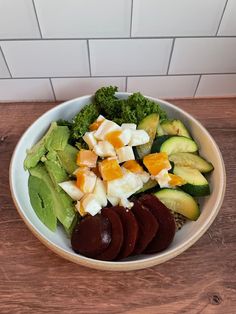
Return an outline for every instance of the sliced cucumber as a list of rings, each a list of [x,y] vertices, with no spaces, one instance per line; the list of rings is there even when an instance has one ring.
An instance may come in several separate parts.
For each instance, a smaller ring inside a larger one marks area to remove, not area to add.
[[[156,180],[149,179],[146,183],[144,183],[143,187],[136,192],[135,194],[143,193],[144,192],[153,188],[158,184]]]
[[[200,214],[200,210],[198,205],[194,198],[190,195],[181,190],[169,189],[165,188],[155,193],[155,196],[164,204],[171,210],[180,214],[181,214],[191,220],[197,220]]]
[[[158,137],[154,142],[151,151],[152,153],[157,152],[165,152],[169,155],[176,153],[183,152],[195,152],[199,149],[198,148],[197,144],[191,139],[186,137],[180,136],[176,136],[165,135]]]
[[[182,122],[182,121],[176,119],[174,120],[163,120],[165,121],[161,122],[161,126],[165,134],[171,135],[175,135],[184,136],[190,138],[192,138],[191,137],[187,129],[183,123]]]
[[[210,194],[210,190],[208,181],[207,180],[201,173],[199,170],[186,167],[175,166],[173,173],[179,176],[187,182],[187,183],[181,186],[181,190],[182,189],[186,192],[194,196],[205,196]]]
[[[173,162],[174,162],[175,165],[180,166],[184,166],[196,169],[203,173],[206,173],[212,171],[214,168],[212,164],[200,156],[195,154],[182,152],[183,153],[176,153],[169,156],[169,160]]]
[[[157,127],[159,123],[159,116],[157,113],[153,113],[144,118],[139,124],[137,128],[137,129],[141,129],[145,130],[148,134],[150,139],[148,143],[146,144],[140,145],[136,147],[137,155],[138,153],[139,158],[143,158],[146,155],[150,153],[153,142],[156,136],[157,131]]]

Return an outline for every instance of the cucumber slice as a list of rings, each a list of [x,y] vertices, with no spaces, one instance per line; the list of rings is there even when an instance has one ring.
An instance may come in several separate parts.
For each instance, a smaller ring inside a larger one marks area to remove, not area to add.
[[[169,160],[173,162],[174,162],[175,165],[180,166],[184,166],[196,169],[203,173],[207,173],[213,170],[214,168],[212,164],[200,156],[195,154],[182,152],[183,153],[176,153],[169,156]]]
[[[144,192],[153,188],[158,184],[156,180],[149,179],[146,183],[144,183],[143,187],[136,192],[135,194],[143,193]]]
[[[165,152],[169,155],[176,153],[183,152],[195,152],[199,149],[198,148],[197,144],[191,139],[186,137],[180,136],[176,136],[165,135],[158,137],[154,142],[151,151],[152,153],[157,152]]]
[[[187,129],[183,123],[182,122],[182,121],[176,119],[174,120],[164,120],[161,124],[161,126],[165,134],[171,135],[175,135],[184,136],[190,138],[192,138],[191,137]]]
[[[201,173],[199,170],[186,167],[175,166],[173,173],[177,175],[184,179],[187,183],[186,184],[181,186],[181,190],[182,189],[186,192],[194,196],[205,196],[210,194],[210,190],[208,181],[206,179]]]
[[[198,205],[194,198],[190,195],[181,190],[169,189],[166,188],[159,191],[154,194],[163,204],[171,210],[180,214],[191,220],[197,220],[200,215],[200,210]]]
[[[139,124],[137,128],[137,129],[141,129],[146,131],[148,134],[150,138],[149,142],[146,144],[140,145],[136,147],[137,155],[138,153],[139,158],[143,158],[146,155],[150,153],[153,142],[156,136],[157,131],[157,127],[159,123],[159,116],[157,113],[153,113],[144,118]]]

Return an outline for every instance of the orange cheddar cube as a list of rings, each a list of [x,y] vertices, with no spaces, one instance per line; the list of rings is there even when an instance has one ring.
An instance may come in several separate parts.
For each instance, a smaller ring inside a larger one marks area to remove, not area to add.
[[[172,168],[171,167],[170,162],[169,162],[167,153],[163,152],[159,152],[161,153],[155,153],[147,155],[143,158],[143,162],[150,174],[156,176],[161,170],[166,169],[168,170]]]
[[[169,185],[174,186],[180,186],[186,183],[186,181],[179,176],[178,176],[174,174],[169,173],[170,181],[169,180]]]
[[[78,154],[77,155],[77,161],[76,161],[78,166],[83,167],[83,166],[92,168],[97,166],[96,165],[98,156],[92,151],[88,150],[80,150]]]
[[[142,173],[144,171],[142,167],[140,165],[136,160],[130,160],[126,161],[123,165],[123,167],[130,171],[134,173]]]
[[[123,131],[115,130],[117,131],[113,131],[109,133],[105,136],[105,139],[116,148],[120,148],[125,145],[124,144],[121,139],[120,136],[122,132]]]
[[[99,163],[99,170],[104,181],[109,181],[117,179],[123,177],[122,169],[121,168],[117,160],[115,159],[104,159],[103,161]]]

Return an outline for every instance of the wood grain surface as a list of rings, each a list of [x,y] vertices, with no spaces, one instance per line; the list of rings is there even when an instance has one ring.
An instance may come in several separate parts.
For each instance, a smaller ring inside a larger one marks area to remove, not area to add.
[[[198,118],[214,137],[223,154],[227,171],[227,185],[226,194],[223,205],[217,218],[206,234],[194,245],[184,253],[170,261],[158,266],[143,270],[132,272],[105,272],[88,269],[69,262],[57,256],[40,243],[31,233],[20,218],[14,207],[9,190],[8,175],[8,168],[13,150],[20,136],[31,123],[44,112],[56,105],[55,103],[0,104],[0,313],[38,313],[70,313],[75,314],[105,313],[142,314],[183,313],[232,314],[236,313],[236,164],[236,99],[204,99],[202,100],[176,100],[172,102]]]

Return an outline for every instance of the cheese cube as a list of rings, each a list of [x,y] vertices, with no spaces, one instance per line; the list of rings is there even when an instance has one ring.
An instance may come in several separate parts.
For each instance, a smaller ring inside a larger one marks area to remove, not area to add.
[[[101,205],[103,207],[105,207],[107,205],[106,188],[104,182],[99,178],[97,178],[95,186],[93,193],[96,197],[98,201]]]
[[[122,147],[116,150],[116,152],[118,156],[119,163],[120,163],[130,160],[135,160],[135,158],[132,147],[130,146],[126,146]]]
[[[84,194],[76,185],[76,181],[67,181],[59,183],[59,186],[74,200],[80,200]]]
[[[121,126],[121,127],[123,130],[127,129],[132,130],[136,130],[137,126],[136,124],[132,123],[123,123]]]
[[[91,123],[89,127],[90,131],[96,131],[99,127],[101,124],[105,119],[102,115],[99,115],[99,116],[92,124]]]
[[[107,195],[107,196],[108,201],[113,205],[111,206],[115,206],[119,204],[119,198],[113,196]]]
[[[93,190],[95,186],[96,180],[96,176],[92,171],[84,170],[78,170],[76,173],[77,180],[76,183],[77,187],[83,192],[86,193],[91,193]]]
[[[87,214],[84,209],[80,201],[77,201],[76,205],[75,206],[76,209],[83,218],[86,214],[87,216]]]
[[[150,178],[149,172],[148,174],[146,171],[141,172],[143,173],[138,174],[141,179],[143,183],[146,183]]]
[[[129,201],[129,200],[125,198],[121,198],[119,202],[119,205],[125,207],[125,208],[129,208],[129,209],[133,207],[134,203]]]
[[[113,146],[107,141],[99,141],[94,147],[93,152],[94,150],[95,154],[101,157],[115,157],[116,155],[116,153]]]
[[[135,146],[142,145],[148,143],[150,139],[148,133],[146,131],[142,130],[136,130],[132,131],[131,139],[129,143],[130,146]]]
[[[86,132],[83,137],[83,140],[86,142],[89,147],[89,149],[93,149],[93,148],[97,143],[97,141],[94,135],[95,132],[94,131],[92,132]]]
[[[168,188],[170,187],[169,182],[171,179],[170,177],[167,169],[164,169],[160,171],[155,177],[155,178],[160,186],[160,188]]]
[[[93,216],[94,216],[98,213],[99,213],[102,208],[101,204],[99,202],[96,197],[97,196],[92,193],[87,193],[81,200],[81,204],[85,212],[91,214]]]
[[[123,173],[121,168],[116,158],[108,158],[106,159],[105,159],[99,163],[99,171],[103,179],[103,180],[108,181],[123,177]]]
[[[78,166],[83,167],[83,166],[88,167],[92,167],[90,168],[96,167],[97,160],[98,156],[93,152],[94,151],[88,150],[83,149],[79,151],[77,155],[77,159],[76,162]]]
[[[114,122],[109,120],[104,120],[100,125],[96,131],[95,131],[94,135],[96,139],[100,140],[104,140],[106,135],[111,132],[119,130],[121,130],[120,126]]]
[[[132,134],[132,131],[129,129],[126,129],[122,130],[122,131],[119,137],[125,147],[126,144],[127,146],[129,142],[130,142]]]

